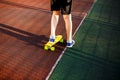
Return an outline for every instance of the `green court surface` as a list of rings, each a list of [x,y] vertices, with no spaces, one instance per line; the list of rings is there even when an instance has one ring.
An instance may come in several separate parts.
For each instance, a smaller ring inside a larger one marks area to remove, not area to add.
[[[90,12],[84,21],[81,26],[78,30],[74,37],[74,39],[76,42],[76,44],[71,48],[67,48],[67,49],[56,67],[53,72],[49,79],[50,80],[120,80],[119,76],[120,74],[120,27],[120,15],[119,7],[120,1],[116,0],[95,0],[95,2]]]

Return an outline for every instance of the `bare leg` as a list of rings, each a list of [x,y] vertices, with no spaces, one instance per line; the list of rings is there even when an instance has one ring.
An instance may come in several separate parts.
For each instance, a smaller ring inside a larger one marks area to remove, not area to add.
[[[63,16],[65,23],[67,36],[67,42],[71,42],[72,40],[72,21],[71,14],[67,15],[63,15]]]
[[[55,38],[55,33],[57,25],[58,24],[60,11],[53,11],[53,13],[51,19],[51,31],[50,38],[56,39]]]

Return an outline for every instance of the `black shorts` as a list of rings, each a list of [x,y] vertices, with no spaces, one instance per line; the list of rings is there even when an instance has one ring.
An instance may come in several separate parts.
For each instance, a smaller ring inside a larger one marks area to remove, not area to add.
[[[62,14],[70,14],[71,12],[72,0],[51,0],[51,11],[59,11],[60,9],[61,13]]]

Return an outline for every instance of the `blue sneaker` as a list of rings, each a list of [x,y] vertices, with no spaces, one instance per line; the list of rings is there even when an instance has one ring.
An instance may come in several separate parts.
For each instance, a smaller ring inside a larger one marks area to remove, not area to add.
[[[54,42],[55,39],[51,38],[50,37],[49,42]]]
[[[73,39],[71,43],[69,42],[67,42],[67,47],[69,47],[69,48],[73,46],[75,43],[75,41]]]

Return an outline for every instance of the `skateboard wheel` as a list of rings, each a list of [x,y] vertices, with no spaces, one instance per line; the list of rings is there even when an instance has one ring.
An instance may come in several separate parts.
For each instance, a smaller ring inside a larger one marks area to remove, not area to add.
[[[64,41],[64,39],[61,39],[60,42],[63,43]]]
[[[44,50],[48,50],[48,47],[46,46],[44,46]]]
[[[51,51],[55,51],[55,47],[51,47],[50,49]]]

